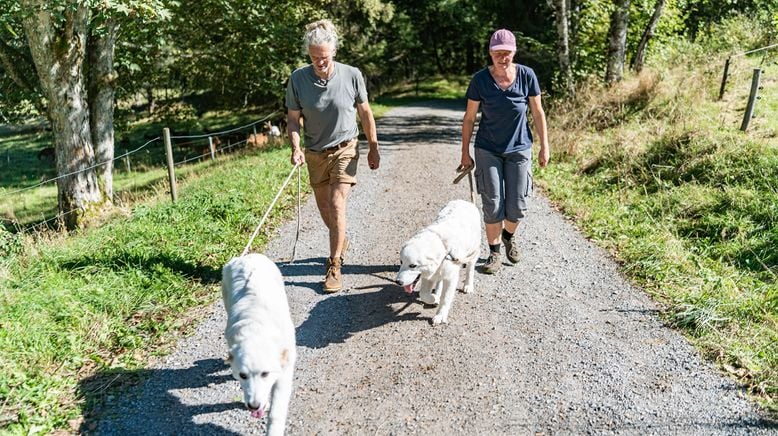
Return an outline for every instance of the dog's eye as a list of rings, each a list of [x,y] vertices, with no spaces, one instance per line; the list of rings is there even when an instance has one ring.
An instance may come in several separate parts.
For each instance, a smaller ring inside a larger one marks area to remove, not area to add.
[[[244,380],[248,378],[247,375],[248,374],[243,373],[239,373],[239,377]]]
[[[263,378],[266,378],[269,374],[269,372],[265,371],[266,372],[261,372],[260,376]]]
[[[415,264],[411,264],[410,263],[409,268],[416,268],[419,266]]]

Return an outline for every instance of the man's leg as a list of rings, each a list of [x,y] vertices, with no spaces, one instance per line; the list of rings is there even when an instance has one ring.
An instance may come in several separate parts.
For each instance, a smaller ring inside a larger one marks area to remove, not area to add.
[[[331,231],[332,227],[331,222],[331,209],[330,205],[332,196],[331,192],[332,188],[331,185],[323,185],[325,186],[314,187],[313,189],[316,202],[321,217],[326,227]]]
[[[330,242],[330,257],[336,259],[340,259],[344,246],[344,242],[346,235],[346,227],[347,221],[346,217],[347,201],[352,185],[349,183],[336,183],[329,186],[329,190],[330,226],[328,226],[330,230],[329,236]]]

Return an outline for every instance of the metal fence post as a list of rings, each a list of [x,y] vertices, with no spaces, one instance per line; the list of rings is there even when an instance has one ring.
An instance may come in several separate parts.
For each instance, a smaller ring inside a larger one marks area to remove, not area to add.
[[[215,160],[215,150],[212,137],[210,136],[208,136],[209,148],[212,161],[213,160]]]
[[[725,63],[723,75],[720,88],[719,97],[718,99],[721,100],[723,97],[725,90],[726,85],[728,78],[728,72],[730,64],[731,58],[731,56],[727,58]]]
[[[749,125],[750,121],[753,116],[754,109],[755,103],[758,98],[758,93],[761,74],[762,69],[758,68],[754,68],[750,94],[746,109],[740,130],[745,132]]]
[[[175,176],[174,169],[174,164],[171,141],[170,136],[170,130],[166,126],[163,130],[163,136],[166,153],[168,170],[169,177],[170,189],[172,200],[174,203],[177,199],[177,193]]]

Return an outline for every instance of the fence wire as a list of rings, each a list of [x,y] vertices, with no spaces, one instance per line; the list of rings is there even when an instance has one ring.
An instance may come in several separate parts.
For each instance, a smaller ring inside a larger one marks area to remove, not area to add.
[[[136,148],[113,157],[112,159],[97,163],[85,168],[47,179],[33,185],[7,192],[0,192],[0,201],[6,200],[18,195],[55,182],[61,179],[89,171],[119,160],[127,158],[144,150],[148,151],[149,145],[161,140],[161,135],[148,141]],[[274,112],[245,125],[200,135],[179,135],[169,137],[173,139],[191,139],[190,141],[174,143],[174,147],[190,146],[199,142],[199,140],[211,137],[216,138],[245,130],[258,124],[267,122],[280,115],[280,112]],[[59,212],[54,216],[26,227],[28,232],[34,232],[45,227],[48,227],[50,223],[61,220],[68,215],[80,209],[75,209],[65,212]],[[191,157],[186,157],[182,160],[174,162],[174,166],[180,166],[193,161],[200,160],[212,156],[208,141],[203,141],[203,147],[209,146],[208,152]],[[247,144],[248,138],[234,142],[230,142],[225,146],[214,147],[214,153],[225,153],[235,148]],[[4,222],[14,226],[18,229],[22,228],[17,220],[0,217],[0,222]]]
[[[755,50],[731,56],[723,95],[721,101],[724,107],[720,114],[722,126],[739,128],[743,120],[749,98],[754,72],[757,68],[761,70],[760,88],[758,90],[758,98],[755,102],[753,116],[750,122],[749,130],[764,131],[765,134],[778,133],[778,45],[768,46],[766,50]]]

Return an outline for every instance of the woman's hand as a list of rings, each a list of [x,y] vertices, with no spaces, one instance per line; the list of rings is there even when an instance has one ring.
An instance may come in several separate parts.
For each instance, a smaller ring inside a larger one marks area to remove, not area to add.
[[[473,167],[474,166],[474,162],[469,153],[463,153],[461,159],[460,165],[458,169],[460,171],[464,171]]]

